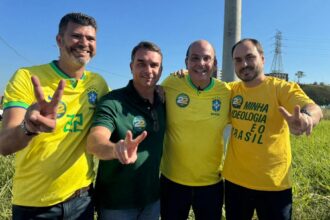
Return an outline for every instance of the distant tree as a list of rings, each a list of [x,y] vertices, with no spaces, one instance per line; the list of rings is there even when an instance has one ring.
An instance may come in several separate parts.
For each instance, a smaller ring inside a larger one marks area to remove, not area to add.
[[[329,105],[330,103],[330,86],[324,85],[318,85],[306,84],[302,84],[304,85],[300,85],[300,86],[308,96],[312,99],[319,105]]]
[[[302,71],[297,71],[295,74],[295,75],[297,78],[297,83],[300,84],[300,79],[306,76],[304,72]]]
[[[313,81],[313,85],[317,85],[319,84],[315,81],[314,83]]]

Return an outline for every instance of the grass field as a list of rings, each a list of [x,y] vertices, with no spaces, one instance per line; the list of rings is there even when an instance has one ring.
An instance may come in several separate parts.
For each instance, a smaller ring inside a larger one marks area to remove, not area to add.
[[[294,199],[293,210],[293,219],[298,220],[326,220],[330,219],[330,162],[329,158],[330,152],[330,120],[323,120],[314,130],[312,135],[308,137],[304,136],[298,137],[292,137],[293,167],[293,179],[294,183],[293,188],[293,195]],[[13,169],[13,156],[6,157],[0,156],[0,219],[2,220],[11,219],[10,202],[11,204],[11,192]],[[190,220],[194,219],[193,214],[191,214],[189,218]]]

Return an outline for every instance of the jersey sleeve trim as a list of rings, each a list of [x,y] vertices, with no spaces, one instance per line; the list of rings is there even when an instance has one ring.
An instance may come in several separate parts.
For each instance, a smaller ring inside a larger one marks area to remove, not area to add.
[[[30,106],[24,102],[17,101],[14,101],[10,102],[4,103],[4,109],[12,108],[14,107],[18,107],[26,109]]]

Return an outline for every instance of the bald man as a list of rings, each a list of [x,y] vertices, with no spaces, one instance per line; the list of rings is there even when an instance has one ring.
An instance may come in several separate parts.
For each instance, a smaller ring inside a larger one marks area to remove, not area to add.
[[[166,94],[166,104],[167,118],[163,157],[161,164],[161,215],[162,219],[187,219],[191,206],[193,209],[196,219],[221,219],[221,213],[223,202],[223,185],[221,173],[221,164],[223,152],[223,132],[224,128],[228,122],[230,90],[226,83],[219,81],[211,76],[216,71],[217,63],[214,47],[207,40],[199,40],[192,43],[188,48],[185,60],[186,67],[189,73],[183,77],[171,76],[165,79],[162,85]]]

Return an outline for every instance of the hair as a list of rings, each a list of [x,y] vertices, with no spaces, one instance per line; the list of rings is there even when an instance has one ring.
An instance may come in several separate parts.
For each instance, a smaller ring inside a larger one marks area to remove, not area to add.
[[[96,31],[97,29],[97,25],[96,20],[92,17],[82,13],[69,13],[62,17],[62,18],[59,24],[59,30],[58,34],[61,35],[63,35],[67,27],[69,22],[73,22],[73,23],[85,26],[92,26]]]
[[[140,49],[145,49],[151,51],[156,52],[160,55],[162,59],[163,57],[160,47],[153,43],[148,41],[141,41],[140,43],[133,48],[131,55],[131,61],[133,64],[136,52]]]
[[[233,54],[236,47],[240,44],[246,41],[250,41],[256,48],[260,55],[264,55],[264,52],[261,44],[258,40],[251,38],[246,38],[242,39],[235,44],[233,45],[231,53],[232,53],[232,56],[233,58]]]

